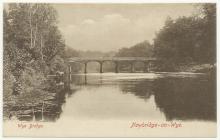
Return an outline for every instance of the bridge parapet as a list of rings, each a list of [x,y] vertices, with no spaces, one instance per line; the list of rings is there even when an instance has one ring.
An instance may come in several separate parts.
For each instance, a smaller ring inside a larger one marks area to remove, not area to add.
[[[70,58],[69,57],[68,62],[78,62],[83,61],[81,62],[88,61],[155,61],[158,59],[154,58],[140,57],[72,57],[74,58]]]

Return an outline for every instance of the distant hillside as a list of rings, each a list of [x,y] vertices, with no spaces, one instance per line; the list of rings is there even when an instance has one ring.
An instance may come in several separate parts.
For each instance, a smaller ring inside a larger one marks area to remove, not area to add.
[[[111,57],[115,55],[115,52],[111,51],[112,52],[108,52],[94,51],[79,51],[80,56],[83,57]]]
[[[133,46],[126,48],[126,47],[121,49],[117,52],[115,56],[120,57],[118,56],[123,57],[151,57],[153,54],[153,45],[151,45],[148,41],[145,41],[141,42]]]

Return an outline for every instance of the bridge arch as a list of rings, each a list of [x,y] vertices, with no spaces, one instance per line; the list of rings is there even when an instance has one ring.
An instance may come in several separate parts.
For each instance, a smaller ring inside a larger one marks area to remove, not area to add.
[[[147,67],[148,67],[148,63],[144,61],[133,61],[131,64],[131,72],[136,72],[137,70],[140,71],[145,72]]]
[[[95,63],[99,65],[99,72],[102,73],[103,71],[103,67],[102,69],[103,65],[102,67],[103,63],[103,61],[98,61],[93,60],[89,61],[85,61],[84,64],[84,73],[87,73],[88,71],[88,65],[92,63],[93,63],[94,66],[94,62]]]
[[[116,65],[115,61],[108,60],[104,61],[103,61],[102,65],[103,63],[103,68],[102,66],[103,70],[102,72],[104,73],[105,72],[116,72],[115,68],[116,66]]]

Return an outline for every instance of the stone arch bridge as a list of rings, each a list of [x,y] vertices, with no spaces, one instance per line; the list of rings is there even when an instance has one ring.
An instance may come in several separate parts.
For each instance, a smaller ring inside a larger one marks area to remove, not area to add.
[[[100,73],[103,73],[103,64],[108,61],[116,63],[115,64],[115,73],[118,73],[119,71],[119,67],[120,63],[126,62],[130,64],[130,72],[135,72],[134,68],[134,64],[137,62],[142,62],[144,65],[144,72],[148,72],[149,70],[150,65],[151,67],[152,62],[158,61],[158,60],[154,58],[140,57],[95,57],[91,58],[81,57],[72,57],[74,58],[69,58],[67,61],[69,69],[69,74],[71,74],[71,65],[74,63],[80,63],[84,64],[84,73],[87,73],[87,64],[90,62],[98,62],[100,65]]]

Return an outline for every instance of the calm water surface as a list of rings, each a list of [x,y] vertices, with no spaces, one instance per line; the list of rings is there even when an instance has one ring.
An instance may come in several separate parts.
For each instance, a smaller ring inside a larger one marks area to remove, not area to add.
[[[7,136],[30,136],[85,137],[124,137],[126,136],[135,137],[216,137],[216,83],[215,78],[205,74],[185,73],[167,73],[162,73],[105,73],[101,74],[97,73],[86,74],[76,74],[72,75],[71,91],[67,93],[56,101],[58,106],[48,111],[43,114],[45,120],[42,122],[45,128],[38,130],[27,130],[16,129],[15,124],[9,122],[4,123],[4,134]],[[133,122],[141,123],[144,122],[154,122],[158,123],[171,122],[175,122],[175,121],[179,122],[184,126],[178,129],[174,128],[153,129],[149,128],[137,129],[131,129],[130,127]],[[53,121],[50,123],[51,117]]]
[[[72,91],[68,95],[66,102],[63,106],[63,112],[60,117],[67,115],[71,116],[75,119],[118,119],[140,119],[149,120],[153,119],[158,120],[191,120],[212,121],[216,121],[216,101],[215,80],[203,74],[183,73],[138,73],[140,74],[124,73],[118,74],[110,73],[98,74],[97,73],[84,75],[84,74],[73,75],[71,87]]]

